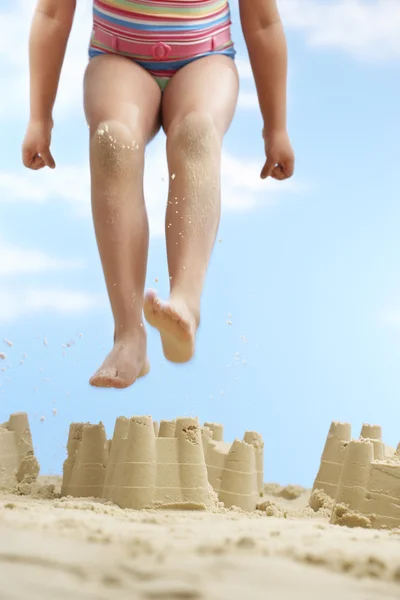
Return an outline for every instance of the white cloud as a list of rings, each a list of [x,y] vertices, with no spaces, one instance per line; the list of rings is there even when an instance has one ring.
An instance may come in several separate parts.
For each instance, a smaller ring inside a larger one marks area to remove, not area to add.
[[[1,253],[0,268],[0,321],[7,321],[45,311],[66,315],[80,313],[104,305],[105,298],[84,292],[60,289],[52,287],[48,288],[36,287],[28,288],[21,286],[20,277],[29,274],[41,274],[64,269],[77,268],[83,266],[83,262],[55,258],[37,250],[24,248],[8,243],[0,236]],[[9,277],[18,275],[18,284]]]
[[[10,291],[0,291],[0,322],[12,321],[19,318],[30,317],[35,313],[46,312],[50,312],[66,316],[71,315],[71,316],[96,309],[102,309],[106,304],[106,298],[102,296],[76,291],[61,289],[48,288],[46,289],[30,288]]]
[[[348,53],[357,58],[371,60],[385,60],[400,59],[400,0],[324,0],[280,0],[279,5],[285,27],[303,32],[309,44],[314,47],[327,47],[339,49]]]
[[[90,188],[89,169],[88,165],[78,166],[61,165],[54,170],[44,169],[35,172],[21,168],[18,172],[0,172],[0,203],[14,203],[18,202],[41,203],[56,199],[63,199],[75,204],[89,203],[90,195]]]
[[[42,252],[35,250],[22,248],[15,245],[11,245],[0,238],[1,249],[0,276],[18,275],[32,273],[36,274],[52,270],[75,268],[82,266],[81,261],[72,261],[53,258]]]

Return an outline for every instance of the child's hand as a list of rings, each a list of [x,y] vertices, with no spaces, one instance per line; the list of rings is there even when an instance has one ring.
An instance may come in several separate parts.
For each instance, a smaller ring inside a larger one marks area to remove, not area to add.
[[[277,180],[283,180],[292,176],[294,171],[294,165],[295,159],[294,154],[287,131],[281,132],[274,132],[264,137],[265,143],[265,151],[267,159],[260,176],[263,180],[270,176]]]
[[[31,120],[28,125],[27,131],[25,137],[22,148],[22,159],[24,166],[33,170],[39,170],[46,166],[54,170],[56,164],[50,151],[51,135],[53,124],[51,121],[37,121]]]

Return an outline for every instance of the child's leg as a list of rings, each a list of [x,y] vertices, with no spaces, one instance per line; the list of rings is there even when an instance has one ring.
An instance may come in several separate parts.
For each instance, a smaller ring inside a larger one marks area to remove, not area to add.
[[[143,295],[147,263],[148,243],[148,223],[143,194],[144,153],[146,144],[159,129],[161,95],[158,85],[148,73],[125,57],[108,55],[92,58],[85,76],[85,110],[90,132],[90,158],[92,193],[92,208],[96,237],[115,323],[114,347],[103,364],[90,381],[93,386],[122,388],[130,385],[149,369],[146,354],[146,335],[142,321]]]
[[[170,302],[161,302],[152,290],[146,295],[144,308],[146,319],[160,331],[165,357],[174,362],[186,362],[192,358],[195,345],[195,335],[200,319],[200,303],[205,276],[218,228],[220,213],[220,170],[222,140],[232,120],[237,102],[238,88],[237,72],[233,60],[225,56],[215,55],[194,61],[182,69],[172,78],[164,93],[163,104],[163,125],[167,135],[167,151],[170,179],[170,187],[166,219],[166,231],[170,286]]]

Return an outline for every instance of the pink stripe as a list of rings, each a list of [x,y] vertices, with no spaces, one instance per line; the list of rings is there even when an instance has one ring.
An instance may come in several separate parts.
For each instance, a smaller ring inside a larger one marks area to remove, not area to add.
[[[94,28],[94,39],[107,47],[113,48],[114,51],[135,55],[141,55],[158,60],[166,60],[176,58],[191,58],[197,55],[205,54],[225,45],[230,42],[230,30],[227,26],[208,38],[203,40],[178,43],[174,43],[170,40],[167,40],[171,43],[166,43],[167,39],[163,36],[163,41],[153,45],[153,40],[149,43],[149,36],[146,36],[146,41],[137,40],[119,37],[99,27]]]
[[[150,39],[153,40],[162,38],[163,41],[172,41],[176,40],[185,41],[195,41],[204,40],[214,35],[218,35],[222,30],[226,30],[230,28],[230,22],[224,24],[218,28],[214,26],[207,29],[186,32],[182,31],[173,32],[157,31],[150,31],[136,30],[129,27],[125,27],[112,23],[109,21],[96,16],[94,19],[94,25],[113,35],[125,37],[130,39],[146,41]]]

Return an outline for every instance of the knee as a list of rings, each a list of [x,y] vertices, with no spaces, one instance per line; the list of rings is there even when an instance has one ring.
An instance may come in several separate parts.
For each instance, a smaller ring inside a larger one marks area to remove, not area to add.
[[[91,156],[97,163],[100,168],[107,172],[114,172],[123,171],[128,165],[131,169],[133,163],[138,163],[142,162],[144,151],[142,142],[138,134],[125,124],[116,120],[106,120],[101,122],[90,130],[90,144]]]
[[[187,114],[184,118],[172,123],[167,133],[167,143],[169,147],[173,146],[174,148],[178,147],[186,156],[195,159],[201,159],[206,157],[221,147],[221,136],[216,126],[211,114],[199,112],[192,112]]]

